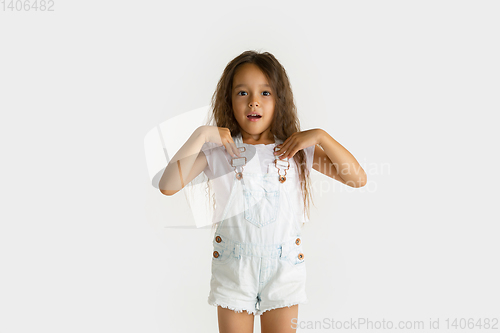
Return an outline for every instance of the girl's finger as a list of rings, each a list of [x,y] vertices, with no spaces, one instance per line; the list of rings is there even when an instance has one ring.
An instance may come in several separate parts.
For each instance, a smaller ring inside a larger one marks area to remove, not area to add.
[[[288,152],[284,156],[284,158],[289,158],[293,157],[293,156],[295,153],[295,148],[297,145],[298,144],[294,144],[294,145],[290,147]]]
[[[229,154],[233,157],[237,156],[236,153],[236,148],[234,142],[232,142],[228,140],[225,144],[226,149]]]
[[[279,148],[278,150],[274,152],[274,155],[278,155],[282,153],[283,152],[285,148],[284,149],[284,144],[279,144],[281,145],[277,145],[277,148]]]
[[[281,156],[285,156],[290,150],[290,142],[289,142],[285,144],[284,144],[279,151],[278,154],[280,157],[281,159]]]
[[[234,151],[239,158],[241,155],[240,151],[234,142],[233,140],[232,142],[232,146],[234,147]]]
[[[230,155],[234,157],[238,156],[238,150],[233,140],[232,139],[229,141],[229,145],[231,150],[231,154],[233,155]]]
[[[288,148],[284,149],[282,149],[278,152],[280,153],[278,154],[280,159],[284,158],[288,152]]]
[[[227,142],[226,145],[226,149],[229,154],[231,157],[235,157],[235,151],[234,153],[233,147],[232,147],[230,142]]]

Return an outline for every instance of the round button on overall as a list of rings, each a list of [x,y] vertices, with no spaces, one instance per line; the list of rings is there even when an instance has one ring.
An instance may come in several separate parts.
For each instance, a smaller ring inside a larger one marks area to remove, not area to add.
[[[216,240],[217,243],[220,243],[222,240],[220,236],[216,236],[215,240]]]
[[[301,241],[300,238],[297,238],[295,242],[297,244],[295,245],[300,245]]]
[[[218,251],[214,251],[213,254],[214,257],[217,258],[219,257],[219,255]]]
[[[298,256],[298,257],[301,261],[304,257],[303,253],[300,253]]]

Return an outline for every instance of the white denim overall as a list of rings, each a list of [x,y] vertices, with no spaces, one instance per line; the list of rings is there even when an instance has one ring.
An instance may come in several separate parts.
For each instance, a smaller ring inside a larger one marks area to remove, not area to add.
[[[285,182],[280,182],[280,176],[285,174],[284,170],[278,171],[273,162],[268,164],[267,173],[262,172],[258,154],[248,158],[252,150],[252,145],[242,143],[241,134],[233,138],[237,147],[245,147],[246,151],[240,155],[247,157],[247,162],[242,171],[242,179],[238,179],[238,174],[234,171],[231,193],[214,236],[213,245],[211,288],[208,300],[209,304],[228,308],[238,312],[246,311],[249,313],[259,315],[268,310],[307,302],[305,290],[306,271],[301,236],[301,222],[297,217],[296,210],[291,203],[295,202],[289,194],[296,185],[296,176],[295,164],[291,159]],[[275,144],[264,147],[273,153],[275,145],[283,142],[275,137]],[[253,162],[254,169],[249,168]],[[236,171],[241,171],[239,166]]]

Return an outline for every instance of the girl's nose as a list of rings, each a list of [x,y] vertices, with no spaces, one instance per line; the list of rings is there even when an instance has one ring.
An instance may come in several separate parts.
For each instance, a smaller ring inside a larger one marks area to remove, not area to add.
[[[252,102],[250,102],[249,106],[251,107],[255,107],[259,106],[259,103],[256,101]]]

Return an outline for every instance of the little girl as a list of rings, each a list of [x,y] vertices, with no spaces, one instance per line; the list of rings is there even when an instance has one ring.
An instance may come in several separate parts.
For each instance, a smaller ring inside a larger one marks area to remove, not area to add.
[[[312,168],[351,187],[365,186],[367,176],[354,157],[325,131],[321,129],[301,131],[290,84],[285,70],[273,55],[267,52],[245,51],[227,64],[212,99],[212,119],[215,124],[199,127],[170,161],[160,181],[160,191],[166,195],[174,195],[203,171],[215,187],[215,207],[213,222],[216,228],[213,239],[212,272],[208,302],[218,308],[219,332],[253,332],[254,315],[260,315],[262,332],[295,332],[292,319],[298,317],[298,305],[308,301],[305,290],[306,270],[301,231],[304,222],[308,222],[309,176]]]

